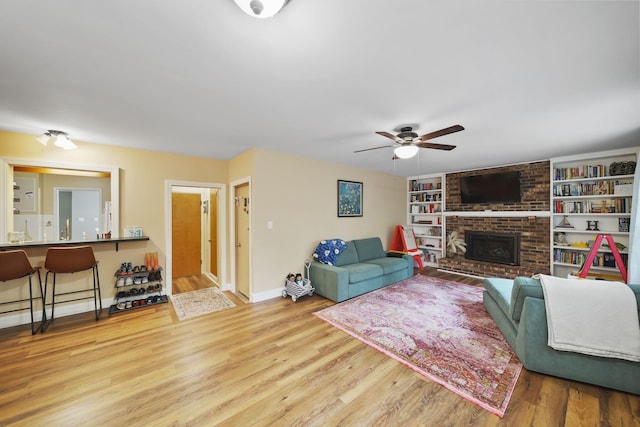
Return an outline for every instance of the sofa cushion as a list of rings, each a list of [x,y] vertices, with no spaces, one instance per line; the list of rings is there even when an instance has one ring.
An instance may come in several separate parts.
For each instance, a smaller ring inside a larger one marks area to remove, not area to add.
[[[369,260],[365,262],[377,265],[381,267],[385,275],[389,274],[406,269],[408,264],[404,258],[390,257],[385,257],[383,258],[378,258]]]
[[[346,265],[341,267],[349,272],[349,283],[351,284],[360,282],[381,276],[383,275],[382,267],[374,264],[362,263],[357,263]]]
[[[342,266],[350,264],[354,264],[359,262],[358,254],[354,243],[350,241],[351,242],[347,242],[347,246],[337,259],[335,263],[336,266]]]
[[[362,262],[373,259],[386,257],[386,253],[383,248],[380,238],[376,237],[374,238],[359,239],[353,241],[355,245],[357,251],[358,257],[360,262]]]
[[[498,278],[487,278],[483,280],[483,284],[486,290],[489,294],[497,303],[500,308],[505,314],[509,313],[509,307],[511,299],[513,285],[514,281],[510,279]]]
[[[524,305],[524,301],[527,296],[544,299],[543,289],[538,279],[523,277],[516,277],[514,281],[510,297],[509,309],[508,313],[511,318],[516,321],[520,321],[522,310]]]

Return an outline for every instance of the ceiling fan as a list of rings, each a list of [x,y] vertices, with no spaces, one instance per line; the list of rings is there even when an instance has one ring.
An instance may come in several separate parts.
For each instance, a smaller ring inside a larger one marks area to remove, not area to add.
[[[393,140],[399,145],[388,145],[354,151],[356,153],[384,148],[395,147],[393,159],[399,158],[403,159],[407,159],[416,155],[419,148],[425,148],[445,150],[450,151],[457,147],[453,145],[431,143],[426,141],[439,137],[464,130],[461,125],[456,125],[419,136],[410,126],[402,127],[396,136],[388,132],[382,131],[375,132],[378,134]]]

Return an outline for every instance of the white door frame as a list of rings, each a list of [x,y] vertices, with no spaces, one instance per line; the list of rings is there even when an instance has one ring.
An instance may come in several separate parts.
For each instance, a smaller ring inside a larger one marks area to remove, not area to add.
[[[230,256],[230,290],[237,294],[236,271],[236,253],[235,249],[236,239],[235,202],[236,192],[236,187],[247,183],[249,187],[249,198],[253,204],[251,177],[246,177],[231,182],[230,185],[229,213],[230,223],[230,248],[232,248]],[[252,261],[252,224],[253,206],[249,210],[249,270],[248,274],[249,278],[249,293],[248,297],[250,302],[253,302],[253,290]]]
[[[219,272],[218,277],[220,288],[224,290],[229,286],[224,282],[226,275],[226,204],[226,185],[219,183],[208,183],[187,181],[165,180],[165,238],[166,242],[165,251],[166,256],[165,277],[166,295],[172,295],[172,194],[172,189],[174,186],[181,187],[189,187],[215,189],[219,190],[219,200],[217,212],[218,216],[218,222],[217,226],[218,230],[218,253],[220,262],[218,266]]]

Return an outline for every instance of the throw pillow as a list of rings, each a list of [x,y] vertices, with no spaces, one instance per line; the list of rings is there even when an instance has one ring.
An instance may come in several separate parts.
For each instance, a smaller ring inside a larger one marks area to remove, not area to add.
[[[346,249],[347,245],[345,241],[340,239],[329,239],[320,241],[313,254],[313,258],[322,263],[329,265],[335,265],[336,261],[342,252]]]

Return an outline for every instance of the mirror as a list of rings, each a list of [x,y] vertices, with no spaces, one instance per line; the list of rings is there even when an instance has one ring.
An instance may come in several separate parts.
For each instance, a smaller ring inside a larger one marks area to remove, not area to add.
[[[84,166],[15,159],[2,159],[2,170],[0,188],[0,211],[5,212],[5,221],[0,221],[0,242],[10,242],[10,236],[20,235],[24,241],[54,241],[63,238],[73,240],[95,240],[98,234],[102,235],[110,231],[113,238],[119,237],[119,169],[114,167]],[[82,203],[83,199],[89,199],[90,203]],[[68,236],[66,223],[69,218]],[[60,209],[67,209],[63,214]]]

